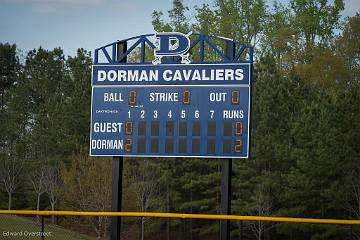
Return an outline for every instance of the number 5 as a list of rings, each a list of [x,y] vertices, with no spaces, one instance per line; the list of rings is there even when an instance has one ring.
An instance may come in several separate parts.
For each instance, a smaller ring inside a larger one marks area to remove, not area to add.
[[[182,110],[181,113],[181,118],[185,119],[184,118],[186,117],[185,110]]]

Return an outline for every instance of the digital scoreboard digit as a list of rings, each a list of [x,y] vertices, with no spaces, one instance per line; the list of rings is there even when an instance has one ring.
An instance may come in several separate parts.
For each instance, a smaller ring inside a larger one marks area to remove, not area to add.
[[[187,157],[246,158],[249,154],[250,96],[251,91],[250,80],[250,64],[231,63],[227,64],[168,64],[154,65],[150,64],[140,65],[121,64],[113,65],[93,65],[92,76],[92,94],[90,154],[94,156],[136,156]]]

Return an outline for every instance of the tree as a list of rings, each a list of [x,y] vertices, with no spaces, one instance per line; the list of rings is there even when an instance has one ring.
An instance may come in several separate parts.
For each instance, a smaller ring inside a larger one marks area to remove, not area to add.
[[[67,150],[67,154],[71,155],[73,151],[78,153],[84,147],[88,146],[90,120],[91,90],[91,67],[92,63],[91,54],[87,51],[83,49],[78,49],[76,57],[68,57],[66,64],[66,78],[64,78],[63,91],[64,96],[62,99],[63,108],[60,119],[63,123],[61,147]]]
[[[344,5],[343,0],[335,0],[333,4],[329,4],[329,0],[290,0],[290,6],[294,13],[294,18],[292,24],[294,25],[297,32],[301,37],[304,41],[304,50],[310,54],[312,53],[310,52],[317,42],[325,47],[329,42],[333,34],[335,28],[338,27],[340,16],[340,12],[344,9]]]
[[[8,195],[8,210],[10,210],[12,206],[12,198],[17,188],[21,183],[21,178],[20,178],[23,166],[23,164],[19,157],[15,155],[14,151],[10,151],[8,155],[3,156],[2,161],[1,159],[0,174],[0,178],[1,182],[5,189]]]
[[[37,197],[36,206],[36,210],[39,211],[40,209],[40,203],[41,197],[46,191],[45,184],[46,170],[46,166],[43,161],[38,161],[34,168],[32,169],[28,175],[29,180]],[[40,219],[38,215],[37,218],[38,223]]]
[[[360,39],[360,13],[357,13],[355,16],[347,19],[345,25],[344,25],[342,34],[336,39],[335,44],[337,54],[343,58],[346,65],[348,71],[351,76],[351,80],[354,82],[359,82],[360,80],[359,75],[360,77],[360,54],[358,50],[360,46],[358,39]]]
[[[89,157],[87,151],[83,150],[72,158],[72,164],[68,169],[64,164],[60,170],[63,183],[62,193],[63,199],[61,204],[65,208],[73,210],[88,211],[109,211],[111,208],[111,173],[111,158],[97,158]],[[109,218],[100,216],[87,219],[85,222],[91,226],[95,231],[97,233],[98,239],[106,238],[108,232],[109,222]]]
[[[193,25],[192,27],[196,33],[205,34],[211,34],[216,35],[219,30],[217,24],[213,24],[219,22],[218,16],[214,10],[207,4],[203,4],[203,5],[199,7],[199,6],[195,7],[196,13],[195,17],[196,21]]]
[[[17,126],[16,115],[11,106],[13,103],[13,92],[14,86],[18,78],[20,67],[19,60],[16,53],[16,45],[4,44],[0,43],[0,92],[1,96],[0,103],[0,168],[0,177],[1,183],[8,195],[8,209],[11,209],[12,205],[12,200],[13,194],[21,183],[20,176],[22,168],[22,162],[21,160],[22,156],[17,152],[22,133],[22,129]]]
[[[268,54],[273,54],[276,62],[277,71],[281,74],[284,69],[289,71],[293,69],[293,55],[296,54],[297,49],[297,44],[293,44],[296,41],[295,32],[291,22],[293,17],[289,8],[281,4],[275,2],[272,10],[267,15],[267,19],[265,23],[264,32],[263,30],[264,35],[261,40],[261,48],[260,56]]]
[[[173,30],[176,31],[186,33],[189,31],[189,27],[188,20],[185,14],[189,9],[188,7],[183,5],[183,1],[181,0],[173,0],[173,8],[170,10],[168,12],[170,20],[170,26],[171,24]]]
[[[129,165],[130,169],[129,170],[130,179],[133,191],[135,192],[137,207],[140,212],[146,212],[155,207],[155,196],[157,196],[159,187],[157,182],[158,176],[157,172],[153,165],[151,165],[150,160],[146,159],[141,160],[137,160],[131,165]],[[144,240],[145,235],[145,223],[148,219],[144,217],[140,217],[140,226],[141,240]]]
[[[57,165],[47,165],[45,170],[44,181],[45,190],[48,196],[51,207],[51,210],[54,211],[59,198],[60,186],[59,169]],[[52,224],[55,224],[55,217],[56,216],[52,215]]]
[[[186,12],[190,9],[188,7],[183,5],[183,1],[181,0],[173,0],[173,7],[172,9],[168,11],[169,19],[170,19],[169,23],[165,23],[161,18],[164,14],[160,11],[154,11],[152,14],[152,22],[154,29],[158,32],[162,31],[166,32],[171,31],[176,31],[186,33],[189,31],[189,25],[188,20],[186,16]]]
[[[1,111],[3,111],[6,106],[7,101],[6,100],[6,95],[9,90],[13,85],[15,82],[18,75],[18,71],[20,66],[18,56],[17,58],[16,51],[16,45],[14,44],[10,45],[9,43],[0,43],[0,81],[1,107]]]
[[[253,211],[249,214],[254,213],[258,216],[270,216],[270,212],[272,209],[272,205],[271,198],[267,192],[269,190],[267,186],[266,187],[264,183],[259,183],[256,188],[255,191],[254,195],[251,196],[252,200],[252,206],[249,207],[253,209]],[[251,228],[251,229],[258,240],[262,240],[265,235],[274,225],[269,224],[268,222],[258,221],[256,222],[250,222],[249,224]]]

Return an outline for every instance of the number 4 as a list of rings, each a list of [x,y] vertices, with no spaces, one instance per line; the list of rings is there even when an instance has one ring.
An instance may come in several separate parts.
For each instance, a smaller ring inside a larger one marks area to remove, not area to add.
[[[169,110],[168,115],[168,116],[171,120],[172,116],[172,112],[173,111]]]

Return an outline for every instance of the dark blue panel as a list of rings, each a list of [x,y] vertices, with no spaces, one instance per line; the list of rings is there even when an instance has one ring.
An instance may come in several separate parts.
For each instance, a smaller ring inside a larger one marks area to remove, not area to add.
[[[248,157],[250,87],[245,85],[237,86],[232,85],[206,86],[131,86],[121,86],[93,87],[91,135],[90,150],[91,155],[128,156],[188,156],[211,157]],[[125,131],[125,125],[133,128]],[[185,64],[177,67],[186,68]]]

